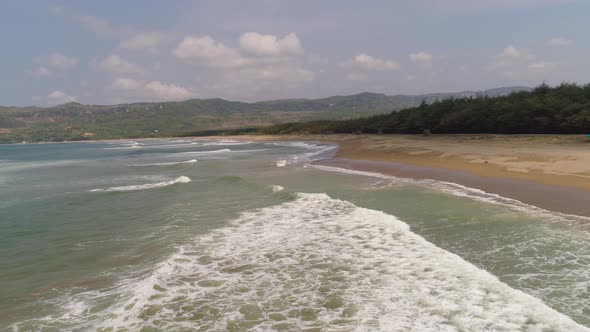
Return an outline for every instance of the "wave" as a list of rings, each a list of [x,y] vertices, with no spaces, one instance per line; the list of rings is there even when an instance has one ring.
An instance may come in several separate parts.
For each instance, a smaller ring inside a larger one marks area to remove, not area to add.
[[[179,177],[169,181],[160,182],[156,183],[152,183],[137,185],[121,186],[115,187],[111,187],[104,189],[92,189],[88,191],[92,192],[122,192],[143,190],[150,189],[160,188],[173,185],[179,183],[187,183],[191,182],[191,178],[184,176]]]
[[[128,146],[114,147],[105,148],[101,148],[101,150],[115,150],[132,149],[140,148],[143,146],[137,145],[132,145]]]
[[[313,168],[325,171],[372,177],[388,181],[379,183],[381,187],[388,187],[401,184],[416,185],[425,187],[456,196],[468,198],[478,201],[488,203],[504,206],[513,210],[526,213],[530,215],[542,217],[549,221],[551,221],[573,225],[590,224],[590,217],[569,214],[551,211],[527,204],[515,199],[505,197],[478,189],[465,186],[455,183],[429,179],[422,179],[402,178],[390,175],[386,175],[381,173],[360,171],[332,166],[316,165],[309,164],[304,167]]]
[[[242,150],[220,149],[219,150],[203,151],[198,151],[180,152],[175,154],[182,155],[200,155],[213,154],[234,153],[249,153],[266,151],[266,149],[262,149]]]
[[[279,185],[272,185],[268,187],[268,188],[272,190],[273,193],[276,193],[284,190],[284,187],[283,187]]]
[[[154,163],[140,164],[136,164],[130,166],[136,167],[155,166],[169,166],[185,164],[190,164],[198,162],[198,160],[196,159],[192,159],[190,160],[183,161],[177,162],[168,162]]]
[[[248,145],[254,143],[250,141],[246,141],[226,140],[219,140],[221,141],[205,142],[198,142],[199,145],[204,146],[233,146]]]
[[[228,153],[233,151],[229,149],[218,149],[220,150],[202,151],[198,151],[180,152],[175,154],[184,155],[189,155],[208,154],[213,154]]]
[[[296,164],[307,163],[324,159],[328,158],[334,154],[338,149],[338,145],[332,144],[318,144],[303,142],[295,141],[297,142],[279,142],[265,143],[269,145],[284,147],[299,148],[313,151],[301,154],[292,155],[287,159],[276,160],[276,167],[283,167],[289,164]]]
[[[179,247],[177,252],[155,266],[143,277],[126,279],[116,287],[68,296],[61,299],[62,313],[16,324],[16,331],[21,326],[34,329],[67,328],[121,330],[139,330],[143,328],[162,330],[196,329],[209,330],[272,330],[279,325],[286,330],[301,330],[319,326],[329,330],[430,331],[590,331],[566,316],[550,308],[540,300],[508,286],[489,273],[438,247],[411,231],[409,226],[395,217],[382,212],[358,207],[349,202],[331,198],[324,194],[299,194],[293,201],[244,213],[227,227],[217,229],[206,235],[198,236],[193,243]]]

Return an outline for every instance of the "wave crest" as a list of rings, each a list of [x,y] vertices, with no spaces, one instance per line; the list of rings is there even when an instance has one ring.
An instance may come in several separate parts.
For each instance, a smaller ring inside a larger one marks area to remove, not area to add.
[[[181,176],[173,180],[155,183],[144,184],[140,185],[133,185],[125,186],[111,187],[104,189],[92,189],[88,191],[92,192],[120,192],[135,191],[151,189],[160,188],[180,183],[187,183],[192,182],[190,178],[186,176]]]

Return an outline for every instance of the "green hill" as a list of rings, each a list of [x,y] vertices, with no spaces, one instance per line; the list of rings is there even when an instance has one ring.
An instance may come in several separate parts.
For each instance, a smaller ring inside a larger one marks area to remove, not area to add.
[[[251,133],[270,134],[310,134],[355,133],[387,134],[400,133],[404,134],[437,133],[444,134],[467,133],[535,134],[590,134],[590,84],[583,86],[565,83],[555,87],[550,87],[544,84],[531,91],[524,91],[493,97],[482,95],[474,97],[441,99],[430,104],[425,102],[418,106],[379,115],[339,121],[317,121],[276,125],[251,131]]]
[[[222,99],[194,99],[178,102],[160,102],[111,105],[84,105],[77,103],[69,103],[48,108],[36,107],[0,107],[0,142],[50,141],[175,136],[197,131],[260,127],[286,123],[307,121],[352,119],[364,116],[387,113],[396,110],[419,105],[424,100],[429,103],[449,98],[483,95],[498,95],[530,89],[525,87],[510,87],[479,92],[470,91],[450,93],[419,95],[402,95],[388,96],[383,94],[367,93],[345,96],[336,96],[318,99],[292,99],[265,101],[250,103],[230,101]]]

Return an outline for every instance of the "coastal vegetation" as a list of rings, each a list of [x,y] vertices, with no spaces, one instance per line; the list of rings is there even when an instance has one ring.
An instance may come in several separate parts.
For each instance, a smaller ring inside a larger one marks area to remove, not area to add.
[[[492,97],[485,95],[462,98],[450,98],[429,103],[424,101],[418,106],[393,111],[387,114],[336,121],[317,121],[281,124],[247,131],[242,130],[238,132],[222,131],[223,134],[337,134],[431,134],[490,133],[507,134],[590,134],[590,84],[582,86],[566,83],[553,87],[543,84],[530,91],[518,91],[505,96]]]
[[[389,96],[384,94],[366,93],[344,96],[335,96],[317,99],[284,99],[249,103],[230,101],[222,99],[194,99],[176,102],[161,102],[108,105],[85,105],[77,103],[70,103],[49,107],[0,107],[0,141],[5,143],[14,142],[63,141],[80,140],[180,136],[193,132],[236,130],[242,132],[255,130],[247,128],[258,128],[285,123],[330,120],[345,120],[385,113],[419,105],[423,101],[429,103],[450,98],[461,98],[480,95],[503,95],[511,92],[531,89],[526,87],[506,87],[484,91],[471,91],[417,95],[397,95]]]

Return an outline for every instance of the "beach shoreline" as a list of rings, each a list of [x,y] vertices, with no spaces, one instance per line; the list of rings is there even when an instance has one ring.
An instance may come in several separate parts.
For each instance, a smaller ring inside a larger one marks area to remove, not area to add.
[[[208,137],[212,139],[226,139],[260,141],[311,141],[333,143],[340,147],[333,158],[322,160],[319,164],[408,178],[434,180],[454,183],[498,195],[551,211],[590,217],[590,144],[581,136],[535,135],[433,135],[428,137],[413,135],[287,135],[283,136],[242,136]]]

